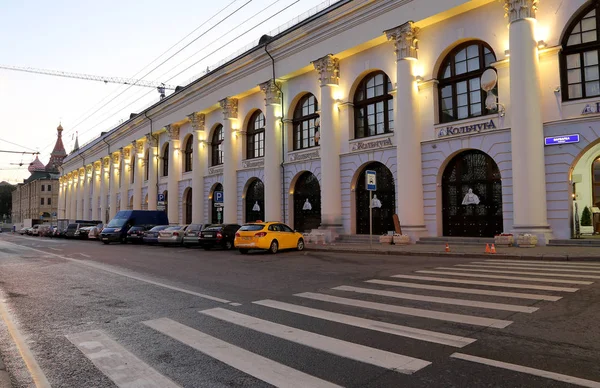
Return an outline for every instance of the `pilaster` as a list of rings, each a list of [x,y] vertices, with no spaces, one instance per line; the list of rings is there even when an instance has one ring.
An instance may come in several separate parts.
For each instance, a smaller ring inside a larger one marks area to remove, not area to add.
[[[265,216],[265,220],[282,220],[282,193],[283,189],[282,184],[281,168],[282,158],[281,147],[282,129],[279,120],[281,116],[281,96],[280,85],[272,79],[259,85],[261,90],[265,96],[265,147],[264,168],[265,192],[264,190]]]
[[[171,151],[169,155],[168,175],[168,218],[170,224],[180,224],[179,215],[179,202],[180,197],[178,187],[181,170],[181,162],[180,157],[181,153],[180,146],[180,126],[175,124],[166,125],[166,129],[169,137]]]
[[[154,135],[146,134],[146,140],[145,144],[149,153],[148,161],[149,165],[148,169],[148,178],[147,182],[148,186],[147,192],[148,198],[147,210],[157,210],[158,188],[158,179],[157,175],[158,171],[158,140]]]
[[[223,219],[225,223],[237,223],[237,167],[239,150],[238,143],[238,136],[234,131],[238,129],[238,100],[234,98],[226,98],[220,101],[220,105],[222,109],[224,121],[223,126],[224,135],[223,146],[224,155],[223,178],[223,190],[224,200]]]
[[[135,154],[134,162],[135,164],[134,174],[133,191],[133,210],[142,210],[142,184],[144,180],[144,172],[145,168],[144,163],[145,149],[143,140],[136,140],[132,142],[132,150]]]
[[[207,155],[205,143],[206,135],[205,114],[195,112],[187,116],[192,125],[193,133],[193,143],[192,166],[193,173],[192,176],[192,223],[205,223],[204,206],[204,172],[206,164]]]

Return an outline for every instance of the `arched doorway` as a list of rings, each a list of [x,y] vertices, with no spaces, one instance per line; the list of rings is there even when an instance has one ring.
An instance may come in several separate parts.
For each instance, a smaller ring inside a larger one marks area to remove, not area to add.
[[[444,171],[442,179],[442,209],[443,231],[444,236],[483,237],[490,237],[503,232],[502,191],[502,185],[500,173],[497,165],[490,156],[480,150],[470,150],[459,153],[451,160]]]
[[[192,222],[192,188],[188,188],[185,190],[183,203],[184,223],[187,224],[191,224]]]
[[[319,181],[313,173],[306,171],[298,178],[294,187],[294,229],[300,232],[308,232],[313,229],[317,229],[321,224],[321,194]]]
[[[259,220],[265,221],[264,204],[264,186],[263,182],[259,179],[254,179],[248,186],[246,191],[245,198],[245,218],[246,222],[253,222]]]
[[[395,202],[395,184],[392,172],[383,164],[379,162],[372,162],[364,167],[359,176],[356,182],[356,234],[369,234],[370,230],[369,223],[369,218],[370,196],[365,184],[365,175],[367,170],[373,170],[376,174],[376,182],[377,190],[373,192],[373,197],[371,203],[373,204],[372,213],[373,218],[372,223],[372,231],[374,235],[382,235],[395,230],[393,219],[396,207]]]
[[[222,184],[218,183],[214,187],[211,196],[210,207],[211,205],[211,223],[215,224],[219,224],[223,222],[223,206],[215,206],[215,192],[222,192],[223,188]]]

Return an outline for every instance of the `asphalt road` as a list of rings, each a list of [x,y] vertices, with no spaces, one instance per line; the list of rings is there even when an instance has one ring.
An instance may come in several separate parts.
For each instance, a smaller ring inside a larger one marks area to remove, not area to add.
[[[600,285],[600,263],[486,262],[474,259],[407,257],[310,252],[241,255],[234,251],[224,251],[113,244],[106,246],[94,241],[55,240],[2,233],[0,237],[0,353],[16,387],[42,386],[45,382],[54,387],[265,387],[272,386],[305,387],[557,387],[581,386],[600,387]]]

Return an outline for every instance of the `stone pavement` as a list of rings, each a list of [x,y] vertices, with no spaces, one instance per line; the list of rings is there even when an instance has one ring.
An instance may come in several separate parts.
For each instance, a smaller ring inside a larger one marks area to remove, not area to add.
[[[11,380],[9,375],[3,363],[1,357],[0,359],[0,388],[11,388],[12,386]]]
[[[485,243],[480,246],[466,245],[450,245],[450,252],[445,252],[445,244],[436,245],[414,244],[405,246],[389,245],[384,245],[374,241],[371,248],[369,244],[337,243],[324,245],[318,244],[307,244],[306,249],[313,251],[340,252],[370,254],[380,254],[406,256],[439,256],[474,258],[480,258],[484,255],[491,258],[508,259],[553,260],[568,261],[600,261],[600,247],[588,247],[542,246],[531,248],[507,247],[496,247],[496,255],[485,254]]]

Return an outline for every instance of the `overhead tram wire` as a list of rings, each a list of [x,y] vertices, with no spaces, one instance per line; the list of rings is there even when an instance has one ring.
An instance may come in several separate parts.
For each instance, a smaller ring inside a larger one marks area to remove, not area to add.
[[[37,151],[29,147],[23,146],[9,141],[5,139],[0,139],[0,142],[5,142],[10,144],[24,149],[28,149],[28,150],[37,152]]]
[[[180,52],[215,28],[235,14],[247,5],[254,0],[248,0],[243,4],[218,22],[193,40],[177,51],[169,57],[144,75],[139,79],[143,79],[171,59]],[[153,63],[155,62],[167,52],[180,43],[196,31],[201,28],[220,14],[238,0],[234,0],[228,4],[186,36],[172,46],[135,74],[132,78],[136,76]],[[107,102],[73,126],[67,131],[65,131],[65,135],[72,134],[79,125],[86,121],[106,106],[119,97],[135,85],[136,84],[131,84],[116,96]],[[98,104],[107,99],[111,95],[109,95],[96,104]],[[49,144],[43,148],[45,149],[49,147],[53,144]]]
[[[165,81],[166,82],[171,80],[212,55],[254,29],[265,23],[274,17],[287,10],[291,6],[297,4],[301,0],[296,0],[279,11],[247,30],[237,36],[194,63]],[[124,106],[119,108],[119,112],[123,110],[133,104],[140,100],[148,95],[154,91],[148,91],[133,101]],[[86,133],[95,128],[106,121],[113,116],[118,113],[116,111],[114,114],[102,121],[80,133],[81,134]],[[256,16],[258,14],[269,8],[272,5],[280,1],[281,0],[276,0],[276,1],[262,10],[255,14],[251,17],[246,19],[242,24]],[[224,33],[226,34],[221,35],[217,40],[221,39],[229,33]]]

